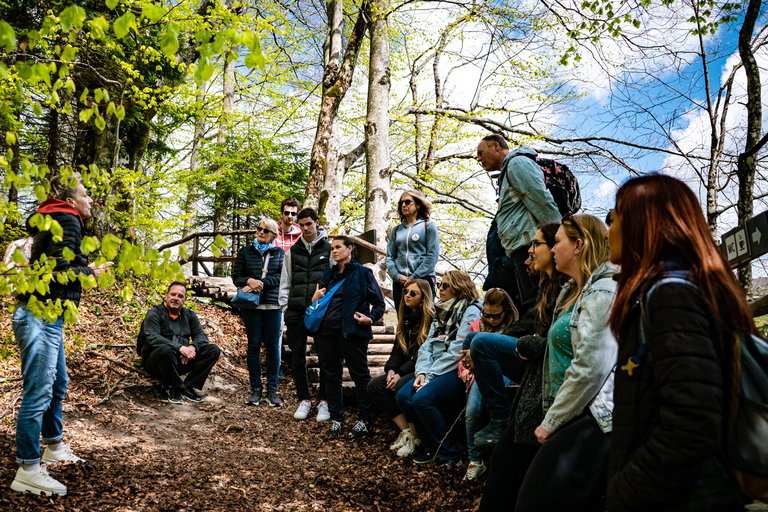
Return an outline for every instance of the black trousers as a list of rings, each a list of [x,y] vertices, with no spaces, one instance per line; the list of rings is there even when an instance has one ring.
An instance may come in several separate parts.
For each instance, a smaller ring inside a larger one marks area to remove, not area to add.
[[[528,245],[521,246],[513,250],[508,257],[499,237],[496,219],[494,219],[489,230],[486,243],[486,253],[488,264],[488,274],[483,286],[484,291],[497,287],[507,291],[512,298],[521,317],[534,304],[538,291],[538,279],[532,277],[528,274],[524,263],[528,257]]]
[[[325,379],[325,391],[330,413],[332,420],[343,422],[343,415],[344,411],[342,382],[344,361],[350,374],[356,389],[358,419],[370,421],[373,415],[373,405],[366,390],[371,380],[367,358],[368,339],[354,336],[343,337],[340,330],[329,331],[321,330],[315,335],[321,372],[321,380]]]
[[[183,384],[192,388],[201,389],[204,385],[211,370],[218,360],[220,355],[220,348],[213,344],[207,344],[197,351],[195,359],[189,360],[187,364],[182,364],[180,354],[170,346],[161,347],[154,350],[143,360],[143,366],[148,373],[159,380],[167,387],[179,387]],[[183,382],[180,376],[189,374]]]
[[[298,401],[310,400],[310,394],[306,361],[307,342],[307,338],[310,334],[305,327],[303,319],[303,314],[296,315],[290,310],[285,313],[284,319],[286,326],[286,340],[291,351],[291,362],[290,367],[296,390]],[[322,367],[321,372],[319,395],[321,400],[326,400],[325,386],[322,376]]]
[[[390,419],[394,418],[402,413],[398,406],[395,398],[398,391],[414,377],[414,373],[410,373],[403,376],[396,382],[394,390],[387,389],[386,384],[387,378],[386,374],[375,378],[371,380],[367,387],[368,395],[375,406]]]
[[[607,488],[607,472],[610,435],[602,431],[591,414],[586,413],[571,422],[552,435],[541,447],[536,454],[522,483],[517,500],[516,512],[579,511],[595,511],[600,509],[600,504]]]
[[[479,511],[484,512],[499,512],[514,511],[520,488],[532,461],[540,446],[518,444],[514,440],[514,421],[511,421],[504,434],[492,453],[490,461],[488,474],[482,496]]]

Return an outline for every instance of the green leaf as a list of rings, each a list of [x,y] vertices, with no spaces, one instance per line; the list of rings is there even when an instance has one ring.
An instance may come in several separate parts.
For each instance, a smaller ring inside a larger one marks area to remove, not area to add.
[[[70,62],[74,60],[78,51],[76,47],[69,45],[65,48],[62,54],[61,60],[64,62]]]
[[[89,254],[93,252],[98,249],[99,245],[97,239],[93,237],[87,236],[82,239],[81,245],[81,249],[84,254]]]
[[[105,119],[102,115],[98,115],[95,119],[94,123],[96,127],[99,131],[103,131],[105,129],[106,125]]]
[[[41,117],[42,115],[42,110],[41,106],[39,102],[34,102],[33,105],[33,112],[37,117]]]
[[[111,260],[115,258],[118,250],[120,246],[121,242],[119,238],[112,234],[106,234],[102,239],[101,244],[102,252],[107,259]]]
[[[133,290],[130,284],[126,284],[122,289],[120,293],[121,298],[126,302],[130,302],[132,300],[133,294]]]
[[[12,146],[16,144],[17,140],[17,136],[15,132],[11,131],[7,131],[6,134],[6,142],[8,146]]]
[[[52,235],[62,237],[63,235],[63,229],[60,224],[56,221],[52,221],[50,231]]]
[[[220,235],[216,235],[214,242],[215,245],[222,248],[227,247],[228,244],[224,238]]]
[[[81,28],[86,17],[86,13],[84,9],[77,5],[70,5],[59,15],[62,28],[66,33],[73,29],[77,29]]]
[[[74,252],[69,249],[68,247],[64,247],[62,251],[62,256],[66,261],[71,262],[75,257],[75,256]]]
[[[118,4],[118,0],[106,0],[106,6],[111,10],[112,10],[116,8]]]
[[[105,272],[101,273],[98,277],[98,284],[101,289],[105,289],[111,287],[114,283],[114,278],[110,272]]]
[[[16,47],[17,43],[15,33],[11,25],[4,21],[0,19],[0,47],[3,47],[9,53],[13,51]]]
[[[142,16],[148,18],[152,23],[159,21],[165,14],[163,8],[158,5],[152,4],[146,5],[142,8]]]
[[[95,39],[103,39],[105,36],[109,28],[109,23],[104,16],[99,16],[89,21],[91,29],[90,35]]]
[[[134,13],[128,12],[124,13],[121,17],[114,21],[113,25],[113,29],[115,34],[118,39],[121,39],[126,36],[129,32],[131,28],[135,28],[135,24],[136,22]]]
[[[178,50],[179,44],[176,31],[172,30],[170,26],[162,37],[160,41],[160,45],[161,49],[166,55],[171,56],[175,54]]]
[[[119,104],[115,110],[115,115],[119,120],[123,120],[125,116],[125,110],[123,106]]]
[[[8,77],[7,67],[4,63],[0,62],[0,79],[4,80]]]
[[[18,249],[16,249],[13,254],[12,259],[12,261],[18,265],[22,265],[26,262],[23,253]]]
[[[45,200],[46,198],[46,194],[45,190],[42,185],[37,185],[34,190],[35,195],[37,199],[41,202]]]
[[[220,249],[216,246],[215,245],[211,246],[211,251],[216,258],[220,257],[221,253]]]

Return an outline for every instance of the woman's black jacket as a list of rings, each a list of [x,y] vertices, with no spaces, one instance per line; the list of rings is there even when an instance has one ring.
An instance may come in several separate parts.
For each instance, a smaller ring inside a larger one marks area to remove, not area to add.
[[[667,283],[656,288],[648,302],[646,313],[650,329],[650,351],[630,373],[628,361],[637,351],[640,341],[640,301],[639,296],[624,323],[615,379],[613,425],[611,441],[607,495],[607,511],[698,511],[743,510],[740,492],[731,480],[723,458],[727,386],[729,382],[727,370],[729,336],[723,335],[711,309],[696,289],[684,284]]]
[[[276,247],[269,248],[263,257],[259,251],[251,244],[239,249],[234,265],[232,276],[234,284],[238,287],[245,287],[249,278],[262,280],[264,286],[261,292],[260,304],[278,304],[279,287],[284,256],[283,249]],[[263,280],[261,277],[264,260],[267,254],[271,255],[268,263],[267,272]]]
[[[414,372],[416,360],[418,356],[419,347],[415,340],[418,335],[421,325],[422,315],[420,310],[406,316],[407,322],[404,326],[403,333],[407,341],[408,350],[404,352],[397,340],[395,340],[390,356],[385,365],[385,374],[392,370],[401,377]]]

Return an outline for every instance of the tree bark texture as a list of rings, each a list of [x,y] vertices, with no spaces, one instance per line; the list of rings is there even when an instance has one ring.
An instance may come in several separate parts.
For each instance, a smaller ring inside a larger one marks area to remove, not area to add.
[[[234,90],[235,64],[237,59],[230,59],[227,53],[225,60],[222,91],[223,90],[222,108],[217,139],[217,144],[224,150],[226,139],[229,133],[229,119],[232,109]],[[227,199],[224,195],[223,186],[223,182],[217,182],[216,187],[216,196],[214,202],[214,209],[213,228],[214,232],[223,231],[227,228]],[[225,264],[222,262],[215,262],[213,272],[214,276],[223,277],[225,274]],[[222,254],[226,255],[227,248],[222,250]]]

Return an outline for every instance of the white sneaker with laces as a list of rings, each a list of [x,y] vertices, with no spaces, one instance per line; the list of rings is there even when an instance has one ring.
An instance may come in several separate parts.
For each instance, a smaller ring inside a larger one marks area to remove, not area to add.
[[[11,489],[18,492],[25,493],[29,492],[37,495],[42,494],[46,496],[54,495],[65,496],[67,492],[66,486],[51,477],[48,473],[45,464],[41,464],[38,470],[25,471],[23,466],[19,466],[15,478],[11,484]]]
[[[468,466],[467,471],[463,479],[465,481],[470,481],[474,480],[482,475],[487,471],[487,467],[483,460],[478,461],[480,462],[470,461]]]
[[[421,439],[416,439],[409,434],[404,445],[396,452],[399,457],[406,457],[412,455],[416,449],[417,446],[421,445],[422,442]]]
[[[316,420],[318,422],[322,422],[327,421],[331,418],[327,402],[324,400],[320,401],[317,407],[318,410]]]
[[[295,413],[294,414],[294,418],[298,420],[304,420],[307,418],[311,408],[311,402],[308,400],[303,400],[299,405]]]
[[[50,446],[47,446],[41,458],[42,462],[49,465],[62,462],[77,463],[84,462],[84,460],[75,455],[71,449],[70,445],[62,443],[61,447],[57,450],[53,450]]]
[[[390,450],[394,451],[398,450],[405,445],[407,437],[410,437],[410,428],[402,430],[399,435],[395,442],[390,446]]]

